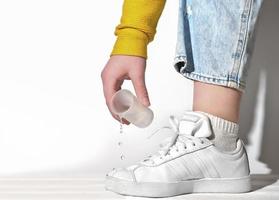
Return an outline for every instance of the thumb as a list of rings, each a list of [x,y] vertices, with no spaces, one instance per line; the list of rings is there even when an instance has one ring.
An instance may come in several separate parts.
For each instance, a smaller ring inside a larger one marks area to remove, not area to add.
[[[150,103],[148,93],[145,82],[144,77],[140,78],[138,78],[132,79],[132,81],[136,94],[137,97],[143,105],[148,107],[149,105],[150,107]]]

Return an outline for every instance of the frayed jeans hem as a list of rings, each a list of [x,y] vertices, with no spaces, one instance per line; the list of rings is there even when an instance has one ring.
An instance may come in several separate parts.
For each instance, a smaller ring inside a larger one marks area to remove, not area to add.
[[[235,89],[239,91],[244,93],[245,91],[245,83],[234,79],[229,77],[227,78],[212,77],[210,76],[198,74],[193,72],[189,73],[183,73],[177,72],[179,73],[185,77],[191,80],[196,81],[202,82],[210,84],[218,85]]]

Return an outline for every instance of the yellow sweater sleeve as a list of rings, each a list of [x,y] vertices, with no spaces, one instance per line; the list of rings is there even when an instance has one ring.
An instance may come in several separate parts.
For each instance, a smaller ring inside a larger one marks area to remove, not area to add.
[[[156,32],[157,24],[163,10],[166,0],[124,0],[122,8],[122,15],[120,20],[120,24],[116,26],[114,33],[117,37],[110,56],[119,54],[126,55],[133,55],[142,57],[147,58],[147,47],[148,43],[152,41]]]

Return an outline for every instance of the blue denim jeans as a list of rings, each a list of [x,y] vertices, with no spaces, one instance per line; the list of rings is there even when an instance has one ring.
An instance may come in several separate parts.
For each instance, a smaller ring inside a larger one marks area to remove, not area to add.
[[[244,92],[247,74],[248,64],[253,45],[253,34],[258,16],[263,0],[179,0],[179,4],[177,37],[177,41],[174,62],[174,67],[177,72],[190,79],[194,80],[234,88]]]

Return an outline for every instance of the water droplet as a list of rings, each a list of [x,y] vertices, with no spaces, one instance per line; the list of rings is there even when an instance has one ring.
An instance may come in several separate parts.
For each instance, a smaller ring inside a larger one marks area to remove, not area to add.
[[[124,133],[123,132],[123,118],[120,116],[119,115],[120,121],[120,134]]]
[[[124,125],[120,124],[120,134],[123,134],[123,126]]]
[[[119,115],[120,121],[120,128],[119,132],[121,136],[124,132],[123,131],[123,118],[120,116]],[[120,148],[123,144],[123,143],[124,142],[120,141],[117,143]],[[120,158],[120,160],[124,160],[125,158],[125,157],[122,153],[124,152],[122,152]]]

